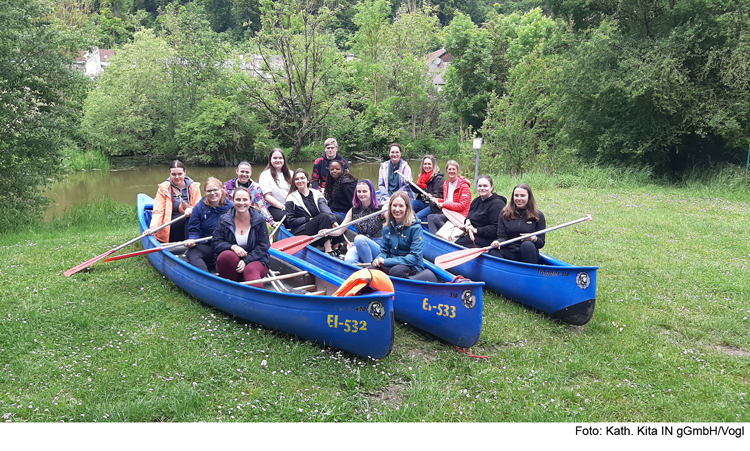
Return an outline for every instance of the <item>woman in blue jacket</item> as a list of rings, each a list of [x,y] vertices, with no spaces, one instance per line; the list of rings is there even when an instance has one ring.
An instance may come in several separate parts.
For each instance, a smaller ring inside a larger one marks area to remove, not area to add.
[[[221,216],[213,235],[213,248],[216,261],[216,269],[221,277],[236,281],[247,281],[261,279],[267,275],[270,265],[270,242],[266,222],[259,212],[251,208],[251,196],[248,190],[243,187],[235,188],[233,200],[234,207]],[[252,286],[262,288],[262,282]]]
[[[214,254],[211,240],[197,243],[193,240],[212,236],[220,218],[224,214],[235,205],[228,199],[220,181],[214,177],[209,177],[205,185],[206,195],[196,204],[190,217],[188,228],[189,238],[185,244],[188,248],[187,255],[188,261],[193,265],[205,271],[214,264]]]
[[[379,255],[372,262],[373,267],[381,270],[391,276],[405,278],[416,274],[424,269],[423,254],[423,233],[421,224],[417,223],[411,206],[409,197],[406,192],[400,191],[393,194],[389,199],[386,214],[386,225],[383,229]]]

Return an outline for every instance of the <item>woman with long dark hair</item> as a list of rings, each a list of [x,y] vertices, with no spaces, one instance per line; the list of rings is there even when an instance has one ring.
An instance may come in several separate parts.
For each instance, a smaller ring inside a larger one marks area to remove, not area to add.
[[[352,207],[352,200],[353,200],[358,179],[351,174],[347,168],[346,170],[339,161],[335,160],[329,163],[328,172],[325,182],[325,187],[324,196],[329,206],[337,218],[339,222],[343,221],[346,214]]]
[[[268,210],[275,222],[281,221],[285,214],[285,202],[292,186],[292,173],[288,166],[286,156],[283,150],[279,148],[274,148],[269,155],[268,164],[259,177],[259,183],[265,199],[269,205]]]
[[[490,244],[496,249],[489,250],[489,254],[502,258],[526,263],[537,264],[539,257],[539,251],[545,244],[545,234],[536,235],[501,247],[500,242],[538,231],[546,228],[546,221],[543,213],[537,208],[534,196],[529,185],[522,183],[513,188],[512,199],[502,211],[498,221],[496,240]]]
[[[299,168],[293,173],[293,185],[286,200],[285,210],[289,227],[293,235],[317,235],[320,230],[337,226],[336,217],[329,207],[323,195],[318,190],[312,189],[309,175],[305,169]],[[332,239],[326,239],[323,244],[325,251],[336,258],[343,256],[338,250],[339,245],[344,242],[344,238],[339,236]]]

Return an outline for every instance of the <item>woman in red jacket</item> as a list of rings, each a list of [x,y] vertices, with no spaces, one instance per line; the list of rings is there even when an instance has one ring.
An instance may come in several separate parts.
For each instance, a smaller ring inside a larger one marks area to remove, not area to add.
[[[443,200],[430,196],[431,200],[436,201],[436,205],[444,210],[450,210],[458,213],[465,218],[468,215],[472,200],[471,195],[470,182],[459,174],[459,164],[454,160],[449,160],[446,165],[446,172],[448,177],[443,186]],[[430,233],[435,234],[448,220],[444,214],[429,214],[428,219],[429,229]]]

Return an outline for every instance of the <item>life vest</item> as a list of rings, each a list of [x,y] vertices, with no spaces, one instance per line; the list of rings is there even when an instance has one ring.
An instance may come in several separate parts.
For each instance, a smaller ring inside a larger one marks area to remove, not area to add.
[[[355,272],[347,279],[333,295],[341,297],[350,296],[369,293],[377,291],[390,292],[394,292],[393,284],[388,276],[384,273],[378,270],[372,271],[368,269],[363,269]]]

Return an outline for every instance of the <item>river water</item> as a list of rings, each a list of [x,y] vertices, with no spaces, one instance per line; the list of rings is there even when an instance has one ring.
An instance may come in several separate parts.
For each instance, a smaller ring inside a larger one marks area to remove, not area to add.
[[[144,193],[154,196],[157,190],[157,185],[169,177],[168,163],[161,165],[144,166],[132,169],[105,171],[97,170],[76,172],[69,175],[64,181],[55,183],[46,192],[52,203],[46,214],[47,221],[60,216],[70,207],[84,205],[92,200],[107,198],[135,206],[137,194]],[[198,166],[188,165],[187,176],[204,185],[208,176],[214,176],[223,182],[237,176],[234,167]],[[378,170],[381,163],[365,162],[363,163],[350,163],[350,172],[359,179],[369,178],[377,188]],[[474,161],[461,162],[461,174],[473,181]],[[313,162],[295,162],[290,165],[291,170],[301,167],[311,173]],[[255,182],[266,165],[254,164],[252,178]],[[410,160],[409,164],[415,177],[419,173],[420,160]],[[438,165],[444,173],[446,159],[439,159]]]

